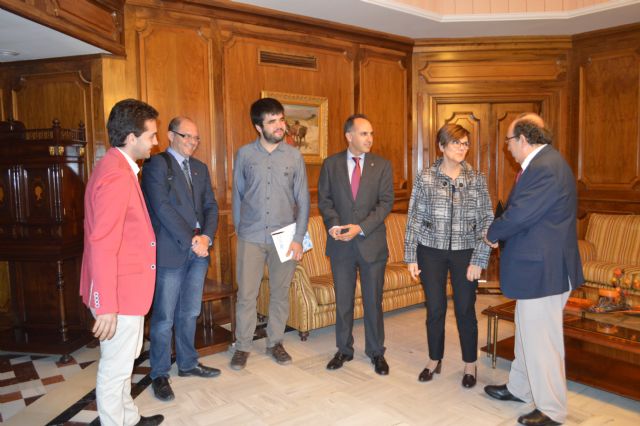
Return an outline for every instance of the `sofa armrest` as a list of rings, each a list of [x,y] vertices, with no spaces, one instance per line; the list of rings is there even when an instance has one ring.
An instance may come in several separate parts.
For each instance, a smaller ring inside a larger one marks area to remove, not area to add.
[[[590,242],[586,240],[578,240],[578,246],[581,259],[583,266],[587,262],[597,260],[597,252],[595,246]]]
[[[290,308],[288,324],[300,332],[307,332],[313,328],[312,320],[314,315],[318,308],[317,298],[311,287],[310,279],[303,265],[300,262],[296,267],[290,288],[289,297],[289,304]]]

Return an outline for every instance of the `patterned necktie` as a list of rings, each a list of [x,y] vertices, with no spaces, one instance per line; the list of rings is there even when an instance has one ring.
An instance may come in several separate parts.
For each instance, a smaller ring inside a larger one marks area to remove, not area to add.
[[[523,171],[522,167],[517,174],[515,180],[515,181],[517,184],[519,180],[523,172]]]
[[[191,191],[193,191],[191,176],[190,170],[189,163],[187,159],[184,159],[182,163],[182,167],[184,174]]]
[[[351,183],[352,195],[354,200],[356,199],[360,183],[361,175],[361,170],[359,162],[360,158],[358,157],[352,157],[355,162],[355,166],[352,175],[351,179]]]

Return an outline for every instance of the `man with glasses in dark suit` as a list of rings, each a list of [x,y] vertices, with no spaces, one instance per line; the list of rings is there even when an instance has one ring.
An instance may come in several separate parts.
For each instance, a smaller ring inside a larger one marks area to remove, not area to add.
[[[171,352],[172,330],[175,329],[175,350],[179,376],[216,377],[221,370],[200,364],[194,344],[196,321],[200,313],[204,280],[209,266],[209,249],[212,245],[218,222],[218,206],[213,193],[209,172],[206,164],[192,157],[200,141],[198,129],[193,121],[185,117],[177,117],[170,121],[168,135],[170,145],[166,152],[154,156],[143,166],[142,187],[157,240],[157,277],[150,331],[150,357],[152,385],[155,397],[163,401],[169,401],[175,398],[169,382],[169,373],[171,366]]]

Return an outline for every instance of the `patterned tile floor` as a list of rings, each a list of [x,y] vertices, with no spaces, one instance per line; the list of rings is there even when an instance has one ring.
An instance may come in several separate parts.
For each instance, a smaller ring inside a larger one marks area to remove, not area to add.
[[[81,361],[73,357],[69,363],[63,364],[59,362],[60,355],[49,356],[5,353],[0,353],[0,421],[4,422],[21,410],[55,388],[61,383],[93,363],[97,358],[97,349],[85,348],[79,351]],[[89,352],[94,354],[91,360],[85,360]]]

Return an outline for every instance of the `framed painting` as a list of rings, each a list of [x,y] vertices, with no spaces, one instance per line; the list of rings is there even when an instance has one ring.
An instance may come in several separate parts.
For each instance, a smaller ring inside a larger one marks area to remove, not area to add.
[[[306,164],[321,164],[327,155],[328,123],[328,99],[323,97],[267,91],[262,91],[261,98],[271,97],[281,102],[284,107],[287,128],[285,134],[285,142],[299,149],[304,159]]]

